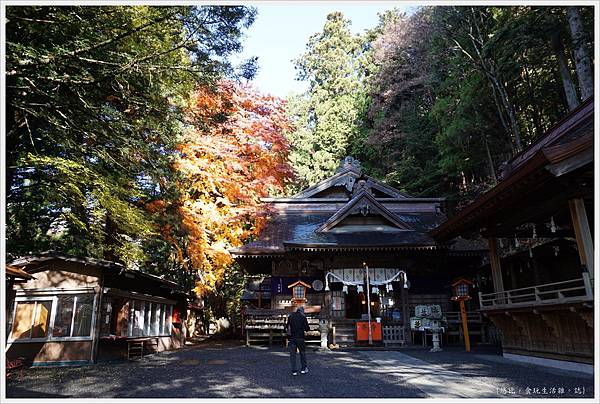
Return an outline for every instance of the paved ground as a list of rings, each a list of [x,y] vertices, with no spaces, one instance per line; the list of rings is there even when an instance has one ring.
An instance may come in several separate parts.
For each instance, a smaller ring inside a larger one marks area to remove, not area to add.
[[[434,354],[422,349],[406,349],[399,351],[312,351],[308,352],[309,374],[292,376],[289,370],[289,355],[281,348],[248,348],[236,343],[209,342],[181,350],[161,353],[138,360],[107,363],[90,366],[63,368],[37,368],[27,370],[24,381],[10,380],[7,384],[7,397],[148,398],[152,397],[223,398],[290,397],[324,397],[416,398],[463,397],[481,398],[500,397],[593,397],[593,376],[585,374],[530,366],[506,360],[499,356],[474,352],[467,354],[457,348]]]

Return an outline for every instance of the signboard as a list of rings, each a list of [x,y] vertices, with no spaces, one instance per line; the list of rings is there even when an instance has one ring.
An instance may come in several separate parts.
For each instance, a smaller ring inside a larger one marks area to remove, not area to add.
[[[440,305],[416,305],[415,308],[415,317],[425,318],[429,318],[442,319],[442,311]]]
[[[426,318],[411,317],[410,319],[411,331],[423,331],[427,329],[435,328],[439,328],[443,329],[441,320]]]

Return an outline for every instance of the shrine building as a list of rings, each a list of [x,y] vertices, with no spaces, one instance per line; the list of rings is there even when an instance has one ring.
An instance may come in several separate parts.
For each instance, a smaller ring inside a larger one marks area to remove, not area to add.
[[[283,326],[276,321],[302,304],[313,325],[314,337],[324,345],[326,336],[328,344],[353,345],[362,342],[357,331],[357,322],[371,321],[381,327],[384,335],[378,342],[428,343],[426,332],[411,331],[410,318],[415,315],[415,307],[421,305],[438,305],[448,322],[443,343],[457,342],[462,338],[457,304],[451,300],[452,281],[463,276],[473,281],[472,300],[467,303],[472,338],[480,341],[486,339],[485,325],[478,312],[476,273],[488,251],[485,243],[455,238],[441,242],[434,240],[428,233],[447,220],[443,198],[421,198],[413,197],[367,175],[356,160],[347,156],[341,163],[334,175],[289,198],[263,198],[270,213],[264,229],[256,240],[231,251],[234,258],[248,274],[256,276],[242,296],[247,306],[244,312],[248,344],[254,338],[282,338]]]
[[[594,357],[594,250],[593,246],[594,200],[594,103],[591,97],[566,116],[534,143],[507,163],[502,171],[499,183],[431,233],[440,243],[458,236],[488,239],[489,255],[480,271],[480,279],[485,279],[479,290],[479,310],[499,330],[504,357],[567,369],[592,372]]]

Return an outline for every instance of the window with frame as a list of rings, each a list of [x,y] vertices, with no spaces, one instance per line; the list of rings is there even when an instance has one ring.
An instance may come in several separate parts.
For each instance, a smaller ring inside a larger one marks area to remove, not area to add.
[[[86,337],[91,336],[92,323],[93,307],[94,296],[92,295],[75,296],[75,304],[71,337]]]
[[[136,300],[131,302],[133,303],[132,318],[133,330],[130,336],[138,337],[139,336],[143,336],[144,328],[144,319],[145,321],[144,315],[145,305],[143,301],[138,301]]]
[[[94,295],[63,295],[56,298],[55,315],[52,330],[52,337],[87,337],[91,336],[93,308]]]
[[[144,320],[143,335],[146,336],[151,336],[151,323],[152,303],[150,302],[144,302]]]
[[[158,334],[166,334],[165,329],[166,311],[166,307],[168,307],[164,304],[160,305],[161,309],[160,314],[160,318]]]
[[[51,319],[53,300],[37,300],[35,301],[17,301],[16,303],[14,319],[11,332],[11,339],[18,340],[40,338],[47,338]]]
[[[169,335],[171,334],[171,319],[173,306],[149,301],[129,300],[129,321],[127,331],[127,336],[131,337]]]
[[[168,304],[166,314],[165,329],[163,330],[163,334],[170,335],[171,333],[172,318],[173,312],[173,306]]]
[[[160,335],[160,330],[159,325],[160,313],[162,308],[162,304],[154,303],[152,312],[151,321],[152,326],[151,331],[152,335]]]
[[[76,296],[72,295],[57,296],[57,305],[55,313],[55,318],[52,331],[52,337],[67,337],[71,336],[72,329],[71,328],[73,321],[73,310]]]

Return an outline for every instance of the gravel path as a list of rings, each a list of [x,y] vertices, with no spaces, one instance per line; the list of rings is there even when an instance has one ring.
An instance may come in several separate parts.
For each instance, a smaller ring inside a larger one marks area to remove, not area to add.
[[[309,374],[292,376],[289,369],[289,354],[282,348],[247,348],[237,343],[225,342],[210,342],[176,351],[165,352],[134,361],[124,361],[77,367],[27,369],[24,381],[8,380],[6,397],[151,398],[250,398],[263,397],[330,398],[359,397],[382,398],[471,397],[593,397],[593,377],[589,375],[533,367],[509,361],[495,355],[467,354],[458,350],[433,354],[421,349],[407,349],[400,351],[308,351]],[[564,393],[547,394],[553,388],[565,388]],[[539,390],[539,394],[527,392],[526,388]],[[547,393],[541,394],[544,387]]]

